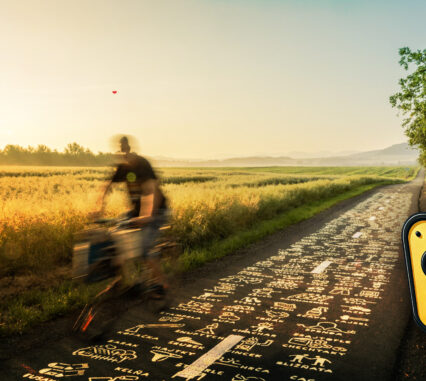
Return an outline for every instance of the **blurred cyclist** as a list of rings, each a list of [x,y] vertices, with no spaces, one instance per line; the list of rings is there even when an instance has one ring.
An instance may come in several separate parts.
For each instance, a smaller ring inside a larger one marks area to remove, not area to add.
[[[170,212],[167,204],[167,200],[160,187],[158,179],[150,163],[144,158],[131,151],[128,136],[122,136],[119,141],[120,145],[120,150],[123,155],[122,163],[118,164],[115,172],[111,179],[108,183],[100,199],[101,207],[101,213],[103,213],[105,205],[105,199],[113,184],[119,182],[125,182],[126,184],[132,207],[128,215],[131,219],[129,222],[133,227],[143,227],[143,234],[142,255],[146,260],[149,267],[151,268],[153,277],[158,283],[153,287],[158,296],[163,296],[168,287],[165,276],[161,268],[160,257],[160,252],[151,250],[159,234],[159,229],[168,222]]]

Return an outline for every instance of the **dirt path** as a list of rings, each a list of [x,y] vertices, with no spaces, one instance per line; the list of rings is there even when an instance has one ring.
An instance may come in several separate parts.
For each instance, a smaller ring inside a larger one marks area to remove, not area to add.
[[[122,316],[108,338],[98,343],[85,343],[72,337],[51,340],[52,331],[39,332],[37,341],[1,364],[0,380],[56,380],[66,376],[71,380],[107,381],[130,380],[166,380],[175,379],[251,381],[275,380],[388,380],[393,376],[395,359],[409,318],[409,298],[400,243],[400,230],[406,218],[417,209],[419,192],[423,179],[420,175],[413,183],[385,187],[340,204],[326,212],[274,235],[249,249],[209,265],[187,276],[175,289],[175,298],[171,307],[159,314],[150,313],[143,304]]]

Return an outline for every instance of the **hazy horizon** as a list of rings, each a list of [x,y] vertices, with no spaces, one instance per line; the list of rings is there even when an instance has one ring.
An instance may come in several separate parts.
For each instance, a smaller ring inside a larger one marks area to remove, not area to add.
[[[164,155],[147,155],[138,149],[132,151],[157,161],[181,161],[196,162],[209,161],[233,159],[256,158],[262,159],[265,158],[286,158],[298,160],[337,158],[341,158],[350,156],[378,151],[378,152],[396,145],[391,146],[383,147],[372,150],[364,151],[319,151],[310,153],[299,151],[293,151],[282,153],[273,153],[275,152],[264,153],[260,152],[246,155],[234,156],[230,156],[217,154],[210,157],[176,157]],[[106,154],[114,153],[111,150],[107,151],[91,151],[95,156],[101,153]],[[416,152],[417,148],[410,147],[407,143],[403,142],[395,145],[406,144],[410,152],[411,153]],[[62,149],[56,149],[57,152],[64,153],[67,147],[62,147]],[[25,150],[31,147],[21,147]],[[30,146],[34,149],[38,148],[35,146]],[[89,147],[81,146],[85,149]],[[53,148],[48,146],[47,148],[51,149]],[[78,142],[72,142],[78,144]]]
[[[262,155],[277,156],[299,151],[308,154],[318,152],[367,151],[385,148],[406,141],[397,112],[389,106],[388,97],[398,89],[398,80],[406,74],[399,65],[398,49],[405,45],[417,50],[424,48],[426,3],[417,0],[401,1],[342,1],[228,0],[157,0],[153,2],[126,0],[120,2],[103,0],[63,2],[47,0],[41,2],[0,0],[2,11],[0,15],[0,43],[3,55],[0,66],[0,149],[7,144],[32,145],[43,144],[61,150],[69,143],[75,141],[93,151],[111,151],[109,137],[118,133],[128,133],[138,137],[141,153],[150,156],[206,159]]]

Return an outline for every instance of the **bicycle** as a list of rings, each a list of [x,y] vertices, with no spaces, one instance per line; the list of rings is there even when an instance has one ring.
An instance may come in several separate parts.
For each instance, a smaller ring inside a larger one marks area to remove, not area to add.
[[[116,219],[98,219],[93,222],[94,226],[78,234],[73,254],[73,279],[91,284],[105,281],[106,285],[90,302],[86,304],[74,323],[73,331],[90,339],[95,339],[101,337],[109,330],[120,313],[143,301],[149,300],[158,290],[148,268],[145,258],[141,256],[141,247],[143,236],[143,229],[136,229],[129,225],[129,218],[118,218]],[[170,252],[176,253],[177,245],[164,238],[163,233],[153,246],[152,250],[159,250],[163,253],[169,251],[169,257],[173,257]],[[159,309],[165,308],[169,301],[165,299]],[[171,227],[166,226],[159,229],[163,232]],[[154,308],[158,309],[157,303]]]

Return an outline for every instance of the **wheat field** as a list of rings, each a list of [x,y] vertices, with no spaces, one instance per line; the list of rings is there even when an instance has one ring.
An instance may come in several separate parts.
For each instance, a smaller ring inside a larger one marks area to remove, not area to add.
[[[182,247],[182,252],[172,270],[185,271],[228,254],[284,227],[310,217],[343,199],[354,196],[379,185],[407,181],[417,175],[418,167],[271,167],[267,168],[165,168],[157,170],[173,211],[171,228],[167,234]],[[39,323],[81,308],[100,290],[100,285],[85,285],[69,281],[74,236],[90,222],[90,213],[94,211],[99,192],[112,172],[112,168],[26,167],[0,167],[0,336],[23,331]],[[124,184],[117,184],[108,198],[106,217],[116,217],[129,207]],[[165,269],[170,264],[164,260]]]
[[[165,168],[158,170],[163,186],[173,212],[171,236],[186,251],[205,246],[251,227],[260,221],[271,219],[293,208],[324,199],[367,184],[402,181],[412,178],[416,173],[416,167],[271,167],[267,168]],[[0,275],[13,275],[31,272],[42,273],[70,262],[74,235],[89,222],[89,214],[96,209],[96,203],[105,180],[111,175],[112,168],[23,167],[1,167],[0,175]],[[124,184],[118,184],[108,198],[106,214],[110,217],[119,215],[129,207]]]

